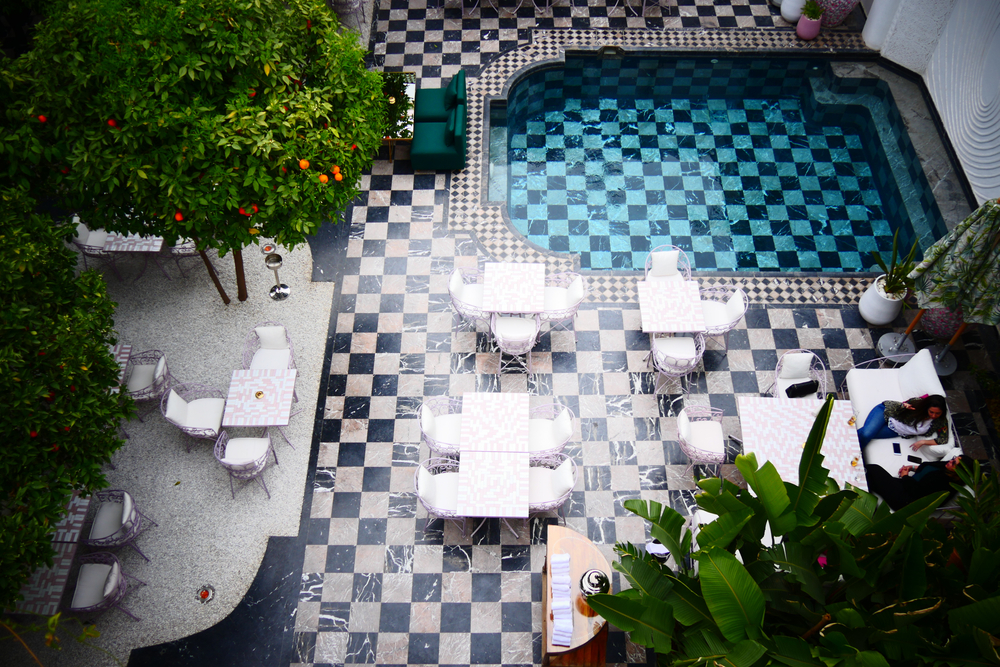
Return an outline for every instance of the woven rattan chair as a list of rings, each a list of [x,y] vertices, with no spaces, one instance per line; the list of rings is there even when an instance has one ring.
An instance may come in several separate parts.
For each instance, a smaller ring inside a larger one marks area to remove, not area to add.
[[[570,408],[557,402],[539,406],[531,410],[529,424],[529,452],[532,460],[549,458],[561,452],[573,436],[573,426],[574,414]]]
[[[476,323],[481,322],[488,324],[492,314],[484,309],[483,273],[476,271],[454,269],[449,279],[449,294],[453,308],[461,316],[463,324],[475,327]]]
[[[558,325],[568,329],[565,323],[572,323],[578,311],[581,304],[587,296],[587,288],[582,276],[576,273],[566,272],[546,277],[544,296],[544,311],[539,315],[542,323],[548,322],[551,326]]]
[[[561,515],[566,502],[570,497],[577,481],[577,467],[573,458],[562,452],[545,458],[531,461],[529,471],[529,516],[559,509]]]
[[[176,426],[192,438],[214,440],[218,438],[221,431],[221,423],[225,406],[226,392],[206,385],[191,383],[183,383],[171,386],[163,395],[160,402],[161,411],[165,419]],[[190,451],[190,442],[186,448]]]
[[[775,379],[770,392],[771,396],[787,396],[786,389],[792,385],[815,380],[818,386],[816,396],[821,399],[825,397],[827,384],[825,365],[820,357],[811,351],[802,349],[787,350],[779,359],[775,371]],[[811,394],[803,398],[811,398]]]
[[[230,438],[227,432],[223,431],[219,436],[215,444],[214,451],[215,459],[228,471],[231,488],[231,496],[235,498],[233,479],[247,481],[256,480],[265,491],[269,500],[270,494],[262,476],[269,463],[269,455],[273,455],[275,465],[279,465],[277,456],[271,444],[270,437],[265,430],[265,437],[251,438]]]
[[[135,539],[148,527],[159,525],[139,510],[130,494],[122,490],[103,490],[95,493],[94,498],[100,503],[88,537],[81,540],[84,544],[104,548],[112,548],[128,545],[147,561],[150,561],[135,543]]]
[[[656,281],[663,280],[672,281],[691,280],[691,275],[690,263],[685,252],[675,245],[662,245],[653,249],[647,257],[645,265],[645,281]]]
[[[426,399],[421,407],[420,420],[421,437],[435,455],[442,456],[458,456],[460,449],[462,399],[458,398],[452,398],[444,396],[437,396]]]
[[[728,333],[735,328],[744,317],[747,309],[747,298],[745,293],[742,289],[732,286],[701,290],[700,294],[706,327],[704,334],[707,337],[723,336],[724,349],[728,350]]]
[[[531,373],[531,351],[537,343],[541,322],[539,315],[525,317],[511,316],[502,316],[494,313],[491,322],[491,331],[501,353],[500,371],[517,366]],[[505,362],[502,355],[508,355],[511,359]]]
[[[664,385],[671,378],[682,378],[683,389],[683,378],[692,373],[697,369],[703,357],[705,348],[705,339],[702,333],[692,335],[662,336],[651,334],[651,351],[648,358],[658,375],[654,387],[654,394],[661,388],[660,380],[665,379]]]
[[[459,462],[451,458],[431,458],[420,462],[414,476],[414,487],[417,498],[428,514],[425,530],[432,520],[439,518],[461,523],[463,537],[465,533],[465,518],[458,515],[457,510]]]
[[[96,615],[114,607],[120,610],[135,621],[141,620],[124,607],[121,603],[128,591],[129,580],[143,586],[146,583],[124,572],[117,557],[108,552],[98,552],[82,556],[77,560],[81,564],[73,597],[67,610],[79,615]]]
[[[146,410],[146,414],[155,409],[165,392],[175,381],[170,373],[164,353],[159,350],[148,350],[130,356],[126,370],[127,378],[125,383],[128,394],[137,402],[155,402]],[[144,421],[143,411],[141,410],[136,414],[140,421]]]

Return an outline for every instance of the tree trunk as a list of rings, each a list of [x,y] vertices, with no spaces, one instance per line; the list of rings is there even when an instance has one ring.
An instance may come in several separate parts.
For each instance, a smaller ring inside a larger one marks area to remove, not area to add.
[[[199,250],[200,255],[212,280],[216,287],[225,305],[230,305],[230,299],[226,293],[213,267],[204,250]]]
[[[242,302],[248,299],[241,249],[234,248],[233,253],[238,289],[238,300]]]

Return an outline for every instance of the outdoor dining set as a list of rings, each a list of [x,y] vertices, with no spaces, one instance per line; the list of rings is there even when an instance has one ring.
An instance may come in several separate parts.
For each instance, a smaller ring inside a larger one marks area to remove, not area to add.
[[[143,265],[134,280],[138,280],[144,273],[151,260],[169,281],[171,277],[158,260],[165,254],[167,258],[174,261],[181,274],[186,275],[181,263],[181,259],[200,258],[195,242],[187,238],[173,245],[166,244],[164,238],[155,236],[125,235],[99,229],[91,230],[77,218],[76,230],[72,242],[83,258],[85,268],[88,267],[88,258],[108,266],[118,280],[123,279],[116,263],[118,259],[127,256],[140,256],[143,260]]]
[[[108,350],[119,365],[119,385],[111,391],[125,391],[140,406],[136,417],[143,421],[159,406],[162,416],[187,436],[187,450],[198,440],[213,441],[215,458],[229,476],[231,495],[235,499],[234,480],[256,480],[270,498],[263,474],[271,460],[278,464],[271,433],[274,428],[291,447],[283,428],[290,421],[295,394],[295,355],[291,338],[283,324],[270,321],[255,326],[246,337],[240,367],[232,372],[228,391],[197,383],[180,383],[170,372],[165,354],[160,349],[134,353],[130,344],[120,341]],[[158,525],[140,510],[133,496],[123,490],[103,490],[89,498],[73,497],[52,541],[56,552],[52,568],[39,568],[22,590],[24,597],[17,610],[51,616],[58,609],[79,544],[108,549],[128,545],[149,562],[134,540],[146,529]],[[79,614],[94,614],[116,606],[135,620],[140,620],[121,604],[130,586],[145,583],[124,572],[117,556],[106,550],[76,558],[81,567],[68,611]],[[227,428],[263,427],[261,435],[230,434]],[[85,521],[93,498],[99,502],[87,535],[83,537]]]

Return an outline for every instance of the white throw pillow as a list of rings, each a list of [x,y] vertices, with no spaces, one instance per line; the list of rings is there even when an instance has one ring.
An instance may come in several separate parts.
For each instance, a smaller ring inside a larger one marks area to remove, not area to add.
[[[122,518],[121,520],[123,525],[130,522],[132,520],[134,507],[132,498],[129,493],[124,493],[122,505]]]
[[[165,414],[166,419],[180,425],[186,425],[187,419],[188,405],[186,401],[171,388],[168,396],[167,407]]]
[[[554,430],[556,441],[561,442],[567,441],[573,436],[573,425],[569,410],[564,407],[554,421]]]
[[[147,389],[154,383],[155,366],[151,364],[144,364],[142,365],[134,365],[128,379],[127,386],[127,392],[132,393]]]
[[[428,406],[422,404],[421,408],[420,427],[423,432],[433,437],[435,418],[434,414]]]
[[[568,287],[568,299],[570,304],[575,304],[579,302],[584,298],[585,294],[584,284],[582,276],[576,276]]]
[[[461,273],[459,269],[454,269],[449,280],[449,291],[455,296],[460,298],[463,290],[464,282]]]
[[[807,379],[809,376],[809,369],[814,357],[813,353],[797,353],[785,354],[781,360],[782,367],[779,376],[782,379]]]
[[[568,458],[555,469],[552,475],[552,492],[556,498],[560,497],[571,490],[574,484],[573,475],[573,462]]]
[[[279,350],[288,348],[284,326],[271,325],[273,326],[263,326],[255,328],[260,344],[261,349]]]
[[[103,597],[106,598],[114,592],[119,582],[120,574],[120,566],[116,561],[112,566],[112,567],[106,579],[103,590]]]
[[[434,475],[427,470],[423,465],[418,468],[418,479],[417,484],[420,497],[426,505],[433,507],[437,507],[436,500],[436,487]]]
[[[166,370],[166,360],[165,356],[161,356],[157,362],[153,374],[153,380],[154,382],[160,379],[164,374]]]
[[[86,245],[90,232],[86,225],[79,221],[76,226],[76,235],[80,243]]]
[[[206,428],[218,432],[220,428],[225,406],[225,398],[202,398],[188,403],[187,420],[185,426],[193,428]]]
[[[677,267],[679,255],[679,251],[675,250],[669,251],[661,251],[652,253],[651,275],[662,277],[671,276],[678,273]]]

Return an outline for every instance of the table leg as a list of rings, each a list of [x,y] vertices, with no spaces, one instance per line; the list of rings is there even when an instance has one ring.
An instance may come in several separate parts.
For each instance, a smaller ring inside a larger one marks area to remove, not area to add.
[[[290,441],[283,427],[276,425],[267,427],[270,432],[270,428],[276,428],[288,445],[294,450],[295,448]]]

